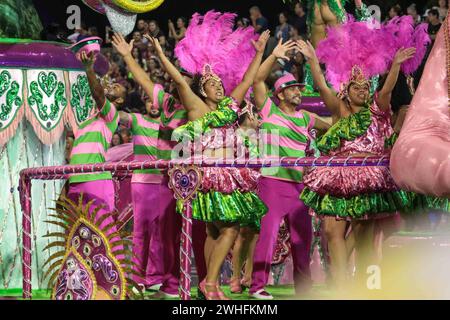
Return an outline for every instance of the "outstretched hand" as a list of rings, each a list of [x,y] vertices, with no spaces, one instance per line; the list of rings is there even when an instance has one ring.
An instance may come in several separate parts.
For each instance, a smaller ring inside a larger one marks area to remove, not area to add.
[[[252,40],[252,43],[258,53],[263,53],[265,49],[268,39],[269,41],[270,36],[270,32],[271,31],[267,30],[262,33],[257,41]]]
[[[155,49],[155,50],[158,55],[162,55],[164,54],[161,46],[157,38],[151,37],[150,35],[146,34],[144,36]]]
[[[416,52],[416,48],[412,47],[408,48],[400,48],[395,55],[393,63],[396,64],[401,64],[414,56]]]
[[[83,65],[86,69],[88,69],[92,68],[95,62],[96,58],[96,56],[94,52],[92,51],[87,54],[86,51],[82,51],[80,55],[80,58]]]
[[[316,58],[316,55],[315,50],[311,43],[308,41],[306,42],[302,40],[296,42],[297,48],[307,59],[312,59]]]
[[[114,33],[113,37],[112,38],[112,44],[113,46],[119,53],[121,55],[124,57],[128,55],[131,55],[133,49],[134,39],[129,42],[131,43],[127,43],[123,36],[119,33]]]
[[[281,58],[282,59],[288,60],[291,59],[287,56],[286,55],[287,52],[295,48],[296,47],[296,43],[294,41],[290,40],[284,43],[282,43],[282,39],[280,39],[277,46],[274,49],[272,53],[277,59]]]

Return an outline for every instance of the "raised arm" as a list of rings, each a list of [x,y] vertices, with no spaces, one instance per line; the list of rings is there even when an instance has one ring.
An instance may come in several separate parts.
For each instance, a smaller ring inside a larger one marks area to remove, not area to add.
[[[259,68],[261,64],[263,55],[264,53],[265,47],[270,36],[270,31],[266,30],[268,31],[263,32],[256,43],[253,39],[252,42],[256,50],[256,54],[248,68],[243,78],[243,81],[232,91],[231,96],[240,104],[243,100],[248,90],[252,85],[254,81]]]
[[[164,68],[176,85],[183,104],[185,108],[188,112],[191,119],[197,117],[192,114],[199,114],[203,115],[205,113],[209,110],[206,104],[193,92],[188,84],[184,79],[182,75],[179,71],[170,61],[165,55],[159,43],[158,39],[151,37],[148,35],[143,35],[148,39],[155,49],[158,56]]]
[[[256,105],[259,109],[262,107],[266,99],[267,94],[267,90],[265,85],[265,81],[270,74],[277,59],[282,59],[289,60],[289,57],[286,56],[286,52],[294,48],[295,46],[295,42],[289,41],[283,44],[281,39],[280,39],[277,46],[274,49],[271,55],[268,57],[266,59],[259,68],[258,72],[255,78],[253,85],[253,91],[255,99]]]
[[[172,38],[173,38],[178,41],[182,39],[185,35],[185,30],[180,30],[180,32],[178,35],[177,33],[174,26],[173,22],[170,19],[168,24],[169,30],[169,37],[171,34]]]
[[[114,33],[112,42],[113,46],[119,53],[123,58],[129,70],[132,74],[134,79],[143,89],[153,103],[153,93],[155,84],[153,83],[148,75],[136,61],[133,57],[132,54],[134,40],[131,40],[128,44],[120,33]]]
[[[94,52],[90,52],[88,56],[84,50],[81,54],[81,61],[85,68],[88,80],[89,85],[93,98],[96,103],[98,109],[100,110],[104,105],[106,100],[105,96],[104,89],[97,78],[93,67],[96,59]]]
[[[339,114],[339,105],[340,101],[332,90],[328,86],[324,76],[321,69],[319,62],[314,49],[310,42],[298,41],[297,43],[297,47],[302,53],[306,57],[307,61],[310,65],[313,78],[315,85],[318,87],[321,98],[323,99],[325,104],[332,114],[335,115]]]
[[[402,63],[414,56],[416,49],[412,47],[413,48],[402,48],[398,50],[396,54],[390,70],[387,77],[385,82],[382,88],[378,93],[376,101],[380,109],[386,111],[390,110],[390,103],[393,90],[397,82],[400,69]]]

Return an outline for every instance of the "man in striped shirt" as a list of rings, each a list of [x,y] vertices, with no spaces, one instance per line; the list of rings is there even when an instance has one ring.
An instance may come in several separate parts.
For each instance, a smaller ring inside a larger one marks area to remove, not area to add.
[[[264,288],[267,283],[281,219],[287,218],[289,227],[291,248],[294,267],[294,277],[296,293],[304,292],[311,287],[310,262],[310,249],[312,238],[312,223],[307,208],[298,197],[303,188],[302,179],[303,167],[278,168],[262,168],[262,176],[259,182],[259,195],[269,209],[266,215],[262,218],[259,238],[255,248],[254,263],[250,293],[252,297],[259,299],[274,299]],[[301,90],[304,85],[297,82],[292,74],[286,74],[276,81],[273,98],[279,100],[278,106],[268,97],[266,87],[264,82],[270,73],[277,59],[287,59],[286,52],[295,48],[295,42],[289,41],[282,45],[280,40],[279,44],[261,66],[255,79],[253,88],[256,104],[260,109],[260,113],[262,120],[261,131],[264,137],[263,157],[274,159],[285,157],[305,158],[305,153],[311,142],[311,129],[326,130],[330,128],[328,124],[315,115],[296,109],[301,102]]]
[[[144,280],[147,287],[153,283],[148,270],[152,265],[161,270],[164,275],[160,289],[154,298],[178,298],[179,266],[179,245],[181,229],[181,218],[175,211],[176,203],[172,192],[169,188],[167,174],[160,169],[146,169],[144,170],[134,170],[132,180],[132,194],[134,215],[133,248],[136,263],[141,273],[145,274]],[[113,38],[113,45],[123,57],[126,64],[136,81],[144,90],[149,98],[146,104],[147,115],[120,113],[120,121],[131,129],[133,136],[134,159],[138,161],[163,160],[170,160],[173,147],[177,142],[171,140],[173,130],[186,121],[186,113],[182,105],[170,94],[166,93],[160,85],[153,83],[147,74],[132,57],[133,42],[127,43],[120,34],[115,34]],[[162,256],[150,256],[149,252],[160,252]],[[159,237],[160,243],[155,242]]]
[[[104,89],[97,78],[93,68],[95,57],[93,54],[87,55],[84,51],[81,55],[82,62],[85,67],[90,89],[94,100],[98,108],[98,112],[79,126],[78,130],[74,131],[75,139],[70,159],[70,165],[76,165],[98,163],[104,163],[106,152],[111,144],[112,137],[118,126],[119,119],[116,107],[121,107],[125,101],[126,93],[126,89],[121,85],[116,83],[111,85]],[[103,214],[111,212],[115,209],[115,192],[110,171],[100,173],[74,174],[69,178],[69,188],[68,197],[77,203],[80,195],[83,195],[83,203],[87,203],[91,200],[94,200],[93,206],[104,205],[106,206],[97,213],[96,220],[102,219]],[[102,228],[114,222],[111,217],[103,221],[100,226]],[[108,230],[107,236],[117,231],[116,227],[114,226]],[[121,250],[123,246],[116,246],[113,251]],[[119,240],[116,236],[113,241]]]

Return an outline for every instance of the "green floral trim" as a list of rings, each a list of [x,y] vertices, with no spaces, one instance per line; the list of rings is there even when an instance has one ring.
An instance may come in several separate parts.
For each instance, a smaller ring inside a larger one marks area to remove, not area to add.
[[[227,194],[211,190],[207,192],[198,191],[196,197],[191,201],[192,209],[192,218],[206,222],[222,221],[223,222],[236,222],[246,226],[251,226],[259,230],[261,219],[267,211],[267,207],[255,192],[242,192],[238,190],[234,190],[231,194]],[[183,202],[177,201],[177,213],[181,213],[183,209]]]
[[[374,215],[378,213],[393,213],[397,211],[401,211],[405,213],[423,213],[431,210],[442,211],[450,213],[450,206],[449,199],[422,195],[402,190],[390,192],[376,193],[358,195],[350,198],[337,197],[327,194],[322,196],[306,187],[301,194],[300,198],[307,206],[312,208],[317,214],[322,215],[333,216],[357,219],[363,218],[368,215]]]
[[[222,127],[233,123],[237,121],[238,116],[236,112],[229,106],[237,103],[230,97],[226,97],[219,102],[216,110],[207,113],[202,117],[193,121],[189,121],[186,125],[181,126],[174,130],[175,137],[179,140],[183,137],[187,135],[190,140],[194,140],[203,134],[209,132],[213,128]]]
[[[398,134],[394,132],[391,136],[385,139],[385,141],[384,145],[386,149],[391,149],[397,140],[399,135]]]
[[[22,90],[18,82],[13,79],[11,73],[7,70],[3,70],[0,74],[0,97],[6,94],[5,100],[6,104],[0,104],[0,131],[4,130],[9,127],[15,118],[19,110],[22,106],[22,100],[19,94]],[[14,105],[17,107],[13,115],[10,114],[13,112]],[[10,119],[5,127],[3,122],[7,121],[9,117]]]
[[[393,213],[400,210],[405,211],[412,211],[415,194],[401,190],[399,191],[379,193],[363,194],[348,198],[335,197],[331,195],[327,194],[323,196],[313,191],[308,188],[304,188],[303,192],[301,193],[300,198],[307,206],[313,209],[317,214],[347,218],[359,219],[371,214],[384,213]]]
[[[437,197],[418,194],[417,194],[414,202],[414,206],[415,210],[419,210],[420,212],[434,210],[439,211],[443,211],[449,213],[450,213],[450,200],[446,198],[441,198]]]
[[[53,130],[61,121],[63,112],[67,105],[67,100],[65,96],[65,86],[64,82],[59,80],[55,72],[51,71],[48,72],[42,71],[38,73],[37,81],[30,81],[28,103],[31,106],[36,105],[37,115],[33,107],[32,110],[35,115],[40,121],[42,127],[47,131]],[[50,104],[48,107],[44,102],[44,98],[45,96],[52,99]],[[41,122],[46,122],[45,125]]]
[[[94,107],[94,103],[88,82],[86,74],[78,74],[76,80],[71,85],[72,90],[71,91],[72,95],[71,100],[71,106],[77,123],[80,124],[87,120],[91,112]],[[81,103],[84,101],[84,104]]]
[[[317,142],[317,146],[322,153],[327,154],[332,150],[335,150],[339,148],[341,144],[341,139],[351,141],[363,135],[367,130],[372,122],[370,109],[367,104],[362,110],[345,118],[342,118],[329,129]]]

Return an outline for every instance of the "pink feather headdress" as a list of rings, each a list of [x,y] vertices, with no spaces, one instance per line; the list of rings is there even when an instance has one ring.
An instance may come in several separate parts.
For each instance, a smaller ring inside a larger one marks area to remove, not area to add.
[[[402,47],[414,46],[417,50],[414,57],[402,65],[402,71],[407,74],[414,72],[420,64],[424,56],[429,37],[425,33],[422,25],[414,30],[412,20],[407,17],[397,19],[378,29],[372,28],[364,22],[357,22],[350,15],[348,21],[344,24],[327,29],[327,38],[319,43],[316,52],[320,62],[326,64],[326,78],[336,91],[342,92],[356,76],[360,77],[362,73],[366,80],[378,75],[384,74],[389,68],[398,50]],[[355,73],[355,65],[359,70]]]
[[[203,78],[200,84],[204,84],[209,78],[220,78],[225,90],[225,94],[229,94],[241,81],[249,65],[255,54],[255,50],[250,40],[258,39],[253,27],[239,28],[233,31],[234,21],[237,15],[232,13],[223,13],[212,11],[207,12],[203,17],[198,13],[194,14],[186,31],[185,37],[178,43],[175,49],[175,55],[179,60],[181,67],[193,74],[202,74]]]
[[[421,64],[426,53],[428,45],[431,41],[427,31],[428,26],[426,23],[422,23],[415,27],[414,26],[414,21],[412,16],[406,15],[407,16],[396,17],[391,20],[385,25],[382,28],[383,36],[385,40],[384,47],[390,47],[393,55],[392,59],[394,58],[396,51],[402,48],[416,47],[416,52],[414,57],[404,62],[401,67],[402,72],[406,75],[412,74]]]

